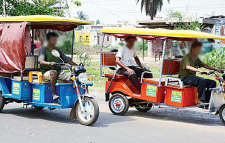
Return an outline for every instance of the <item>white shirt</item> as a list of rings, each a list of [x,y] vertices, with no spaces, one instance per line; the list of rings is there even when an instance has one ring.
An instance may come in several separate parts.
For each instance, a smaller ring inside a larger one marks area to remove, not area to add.
[[[135,64],[134,65],[134,60],[133,60],[137,55],[136,51],[134,47],[131,49],[129,49],[126,45],[120,48],[119,49],[116,55],[116,57],[120,57],[121,58],[121,62],[126,66],[134,66]],[[117,69],[122,68],[118,65],[117,65]]]

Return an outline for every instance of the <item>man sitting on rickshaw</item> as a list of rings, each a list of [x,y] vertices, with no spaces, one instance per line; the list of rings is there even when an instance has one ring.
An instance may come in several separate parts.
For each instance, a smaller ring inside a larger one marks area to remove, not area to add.
[[[196,72],[203,73],[209,73],[209,71],[204,71],[200,69],[197,69],[203,67],[210,70],[214,70],[220,72],[221,74],[221,70],[210,66],[206,64],[203,63],[198,57],[199,53],[200,54],[202,46],[202,43],[196,41],[192,44],[189,54],[185,55],[182,60],[179,72],[179,78],[181,78],[184,84],[194,86],[198,88],[198,97],[200,101],[200,102],[198,105],[199,108],[205,107],[209,102],[211,94],[211,90],[210,92],[209,88],[215,88],[216,86],[216,82],[213,80],[207,79],[203,79],[205,78],[196,76]]]
[[[137,39],[133,36],[130,36],[126,38],[126,45],[120,48],[119,49],[116,55],[116,63],[118,64],[117,67],[117,73],[120,74],[124,75],[128,77],[129,77],[130,82],[136,87],[139,92],[141,91],[141,86],[138,80],[138,77],[142,77],[141,76],[144,71],[148,71],[148,69],[144,68],[141,63],[138,57],[135,49],[134,46]],[[145,78],[152,78],[152,74],[148,73],[146,73],[145,76]],[[136,64],[139,66],[135,66],[134,61],[133,63],[133,59],[134,57]]]
[[[55,84],[57,83],[57,79],[70,81],[71,73],[69,72],[61,72],[61,67],[59,66],[57,66],[54,64],[62,62],[61,59],[65,62],[70,64],[71,65],[78,65],[75,63],[68,57],[58,48],[56,46],[58,40],[58,36],[57,34],[53,32],[49,32],[46,36],[48,44],[47,47],[41,48],[38,58],[38,60],[40,64],[40,71],[42,72],[43,76],[43,80],[46,80],[51,82],[53,94],[53,100],[55,100],[59,98],[60,97],[56,95],[56,88]],[[60,54],[60,58],[53,56],[51,52],[53,50],[57,50]]]

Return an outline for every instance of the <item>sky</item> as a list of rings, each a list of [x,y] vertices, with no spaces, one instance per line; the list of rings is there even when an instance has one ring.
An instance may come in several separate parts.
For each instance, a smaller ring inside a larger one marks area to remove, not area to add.
[[[70,8],[70,12],[72,16],[77,16],[77,11],[82,11],[89,15],[89,20],[92,21],[96,21],[98,18],[102,23],[107,24],[115,24],[119,21],[126,21],[124,20],[131,22],[132,24],[136,24],[136,21],[141,20],[146,20],[151,18],[147,16],[146,16],[144,10],[142,14],[140,8],[140,4],[136,4],[136,0],[79,0],[82,2],[82,6],[78,7],[73,4],[69,1]],[[199,17],[208,17],[212,15],[225,15],[225,0],[170,0],[169,4],[167,0],[163,0],[163,4],[162,11],[157,14],[159,16],[166,17],[167,13],[166,10],[173,9],[174,11],[178,11],[186,13],[197,13],[198,18]]]

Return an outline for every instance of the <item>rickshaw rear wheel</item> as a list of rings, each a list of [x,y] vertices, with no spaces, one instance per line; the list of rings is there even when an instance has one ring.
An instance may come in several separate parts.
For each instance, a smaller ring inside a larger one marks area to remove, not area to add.
[[[220,119],[225,126],[225,109],[224,111],[225,107],[225,104],[221,106],[219,110],[219,115]]]
[[[109,107],[111,112],[115,115],[122,115],[126,114],[129,108],[129,102],[126,96],[120,93],[114,93],[111,97],[109,101]]]
[[[43,110],[44,108],[45,107],[35,106],[33,107],[38,110]]]
[[[146,103],[148,104],[144,104],[136,105],[135,107],[138,111],[143,112],[149,112],[147,111],[151,110],[152,106],[152,103]]]
[[[82,112],[81,109],[79,102],[80,101],[77,102],[75,108],[76,106],[76,114],[77,120],[78,120],[80,124],[87,126],[90,126],[96,122],[99,116],[99,107],[97,101],[93,98],[89,97],[85,97],[83,101],[83,104],[85,108],[85,112]]]
[[[2,95],[1,91],[0,94],[0,113],[2,111],[5,105],[5,99]]]

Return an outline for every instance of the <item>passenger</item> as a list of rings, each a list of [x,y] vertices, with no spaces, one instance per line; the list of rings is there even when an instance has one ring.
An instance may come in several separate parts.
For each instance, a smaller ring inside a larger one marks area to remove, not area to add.
[[[70,64],[71,65],[78,65],[75,63],[68,57],[58,48],[56,46],[58,38],[58,36],[57,34],[53,32],[49,32],[46,36],[48,44],[47,47],[43,48],[41,48],[38,58],[38,60],[40,64],[40,71],[42,72],[43,76],[43,80],[46,80],[51,82],[53,94],[53,100],[55,100],[59,98],[60,97],[56,95],[56,88],[55,84],[57,83],[57,79],[70,81],[71,73],[69,72],[61,72],[61,67],[59,66],[55,66],[55,63],[63,62],[58,58],[54,57],[51,53],[52,50],[57,50],[60,54],[61,59],[63,59],[63,61]]]
[[[142,77],[141,76],[144,71],[148,71],[148,69],[144,68],[141,63],[137,55],[136,51],[134,47],[136,41],[136,37],[130,36],[126,38],[126,45],[120,48],[119,49],[116,55],[116,63],[118,64],[117,67],[117,73],[124,75],[128,77],[129,77],[130,82],[136,87],[139,92],[141,91],[141,87],[139,82],[138,81],[138,77]],[[152,78],[152,74],[148,73],[146,73],[145,76],[145,78]],[[135,66],[133,59],[134,58],[136,62],[136,64],[140,67]]]
[[[213,80],[205,79],[202,77],[200,77],[196,76],[196,72],[203,73],[209,73],[209,71],[204,71],[200,69],[197,69],[203,67],[210,70],[214,70],[220,72],[221,74],[221,70],[210,66],[206,64],[203,63],[198,57],[202,47],[202,43],[198,42],[194,42],[191,47],[189,54],[185,55],[182,60],[179,72],[179,78],[181,78],[184,84],[194,86],[198,88],[198,97],[201,102],[198,105],[199,108],[205,107],[209,103],[211,94],[211,90],[210,92],[209,88],[215,88],[216,86],[216,82]]]

